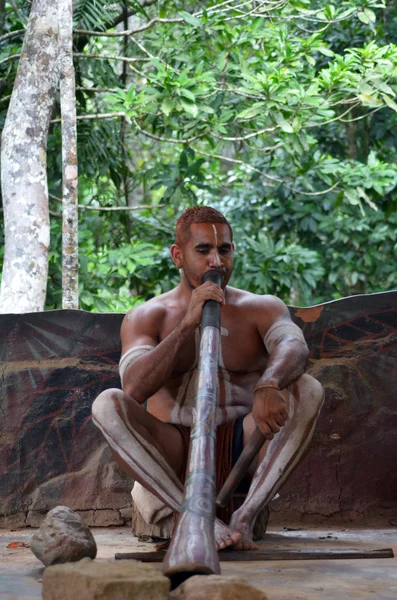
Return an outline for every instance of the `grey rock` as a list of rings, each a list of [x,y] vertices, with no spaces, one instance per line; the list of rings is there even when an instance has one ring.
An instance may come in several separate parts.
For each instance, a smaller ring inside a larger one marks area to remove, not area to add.
[[[35,556],[47,566],[62,563],[78,561],[86,557],[95,558],[97,553],[97,549],[95,540],[88,526],[83,522],[77,513],[65,506],[58,506],[49,511],[40,527],[39,531],[34,534],[31,541],[31,549]]]

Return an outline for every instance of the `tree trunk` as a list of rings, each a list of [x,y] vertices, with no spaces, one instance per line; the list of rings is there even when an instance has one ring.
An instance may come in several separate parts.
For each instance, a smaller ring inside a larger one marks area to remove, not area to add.
[[[357,160],[358,156],[358,152],[356,140],[357,126],[357,121],[345,121],[345,125],[347,137],[347,142],[348,158],[351,160]],[[352,113],[353,115],[353,110]]]
[[[5,0],[0,0],[0,35],[2,35],[5,21]]]
[[[2,185],[5,233],[5,251],[0,296],[0,313],[23,313],[43,310],[46,296],[49,244],[50,240],[46,164],[47,137],[58,77],[57,64],[58,45],[57,11],[53,9],[53,0],[34,0],[32,6],[12,95],[2,136],[1,160],[2,164]]]
[[[62,125],[62,153],[63,175],[63,236],[62,269],[63,309],[78,309],[78,205],[77,186],[78,182],[77,159],[76,107],[75,98],[75,76],[73,62],[73,0],[59,0],[58,6],[59,24],[59,50],[60,90]]]

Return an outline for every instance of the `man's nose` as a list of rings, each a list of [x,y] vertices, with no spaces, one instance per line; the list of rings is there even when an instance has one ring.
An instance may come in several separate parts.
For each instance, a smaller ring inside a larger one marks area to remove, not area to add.
[[[209,266],[213,268],[220,267],[222,266],[222,264],[220,256],[218,250],[215,248],[210,251],[209,256]]]

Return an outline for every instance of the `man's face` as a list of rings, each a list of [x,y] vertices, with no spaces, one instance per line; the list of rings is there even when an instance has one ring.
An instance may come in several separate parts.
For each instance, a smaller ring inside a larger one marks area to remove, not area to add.
[[[222,275],[222,289],[226,286],[230,279],[232,273],[234,257],[234,245],[231,239],[231,235],[228,225],[221,223],[197,223],[190,226],[189,235],[180,245],[174,246],[178,250],[172,254],[177,267],[182,269],[184,277],[191,288],[196,288],[202,284],[204,274],[210,270],[214,270],[219,271]]]

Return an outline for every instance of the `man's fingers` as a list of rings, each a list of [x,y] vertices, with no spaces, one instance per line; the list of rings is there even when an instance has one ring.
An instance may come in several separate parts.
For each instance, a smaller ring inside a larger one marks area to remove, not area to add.
[[[275,419],[274,418],[272,419],[268,419],[267,423],[272,433],[278,433],[280,430],[280,428],[277,423]]]
[[[267,422],[258,422],[257,425],[260,430],[265,437],[266,435],[267,440],[272,440],[274,436],[274,435],[270,427]]]
[[[214,300],[220,303],[224,303],[224,292],[220,287],[215,284],[210,282],[206,282],[206,283],[199,287],[194,290],[193,294],[195,298],[196,298],[203,303],[208,300]]]
[[[288,412],[286,407],[284,407],[280,410],[280,414],[284,419],[284,421],[288,420]]]
[[[283,427],[285,425],[286,419],[282,413],[274,415],[274,419],[279,427]]]

